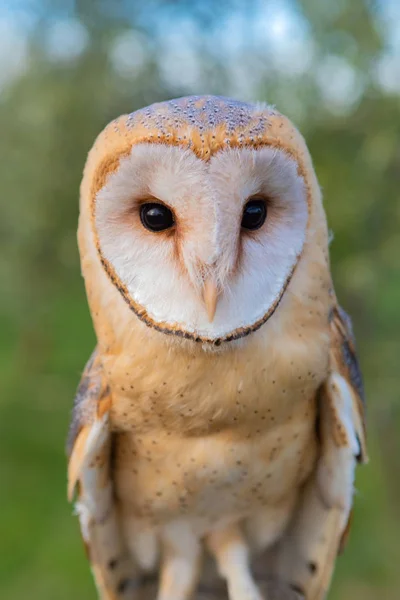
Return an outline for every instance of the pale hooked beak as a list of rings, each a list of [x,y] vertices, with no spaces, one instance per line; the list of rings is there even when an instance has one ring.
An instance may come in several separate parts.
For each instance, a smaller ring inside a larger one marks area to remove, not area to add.
[[[208,319],[210,323],[214,320],[217,305],[218,293],[218,289],[216,284],[214,280],[209,276],[204,282],[203,287],[203,298],[206,308],[208,316]]]

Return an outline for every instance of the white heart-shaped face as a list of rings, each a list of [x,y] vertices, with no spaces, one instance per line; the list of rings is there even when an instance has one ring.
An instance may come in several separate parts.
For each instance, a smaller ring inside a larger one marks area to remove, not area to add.
[[[166,332],[208,341],[235,339],[252,331],[268,318],[281,298],[302,251],[307,229],[308,209],[306,190],[296,162],[282,151],[271,147],[231,149],[220,151],[207,162],[198,158],[189,150],[167,145],[146,143],[133,146],[129,156],[121,159],[119,166],[96,196],[94,225],[100,253],[106,270],[134,311],[148,324]],[[173,212],[174,226],[161,232],[150,231],[143,226],[140,216],[141,206],[147,202],[161,202]],[[251,232],[241,227],[244,206],[254,196],[266,201],[267,216],[263,226]],[[204,279],[208,277],[218,286],[218,301],[214,319],[210,323],[203,296]]]

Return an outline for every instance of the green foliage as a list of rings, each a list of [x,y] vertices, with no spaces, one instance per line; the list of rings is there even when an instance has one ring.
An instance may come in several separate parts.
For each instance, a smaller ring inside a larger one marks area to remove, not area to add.
[[[163,35],[173,19],[183,14],[202,32],[193,46],[201,75],[195,91],[241,95],[229,74],[232,65],[214,43],[236,2],[221,2],[216,12],[214,2],[159,2],[107,3],[78,1],[73,14],[85,24],[91,41],[79,56],[69,62],[52,61],[44,49],[43,36],[51,19],[65,13],[67,2],[40,2],[40,16],[29,37],[29,70],[0,94],[0,180],[2,185],[0,231],[0,276],[3,283],[0,301],[0,447],[1,463],[0,528],[1,534],[0,593],[3,598],[42,600],[95,598],[95,594],[80,542],[77,523],[66,500],[64,443],[74,391],[82,369],[95,343],[80,273],[76,241],[79,184],[86,155],[96,135],[111,118],[158,100],[191,92],[192,88],[173,86],[160,70]],[[399,598],[400,523],[398,519],[400,457],[398,379],[398,359],[400,355],[399,178],[400,101],[397,95],[388,95],[373,82],[373,65],[385,44],[384,34],[368,1],[339,2],[336,12],[328,8],[332,3],[303,0],[293,8],[306,21],[316,46],[316,61],[331,53],[341,56],[363,75],[363,92],[347,112],[330,111],[317,88],[312,70],[297,79],[267,68],[268,52],[251,44],[250,31],[244,30],[242,55],[251,77],[253,99],[269,101],[299,122],[309,144],[323,191],[329,222],[335,236],[331,247],[332,267],[338,296],[354,319],[369,404],[368,417],[371,464],[359,473],[354,526],[349,547],[339,562],[331,599],[372,600],[379,596],[388,600]],[[119,34],[133,28],[147,49],[141,69],[129,78],[118,73],[110,62],[110,48]],[[261,7],[258,1],[247,4],[256,11]]]

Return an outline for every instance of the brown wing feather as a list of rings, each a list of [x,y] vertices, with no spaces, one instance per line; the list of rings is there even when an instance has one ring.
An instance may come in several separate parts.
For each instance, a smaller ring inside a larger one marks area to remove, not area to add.
[[[96,347],[85,367],[77,390],[75,395],[71,419],[66,446],[67,456],[70,457],[72,451],[77,437],[83,426],[92,423],[96,413],[97,401],[106,390],[107,386],[104,380],[102,366],[97,349]]]
[[[332,311],[331,316],[331,371],[337,372],[346,380],[350,387],[352,393],[353,405],[353,416],[355,423],[356,431],[360,445],[360,452],[357,458],[360,463],[366,463],[368,460],[366,442],[365,406],[366,408],[363,380],[356,352],[355,340],[352,327],[351,319],[343,309],[337,304]]]
[[[137,584],[134,567],[131,563],[121,535],[113,491],[113,483],[110,471],[110,454],[112,438],[109,426],[109,409],[112,401],[99,354],[96,349],[86,366],[75,398],[67,446],[69,458],[68,469],[68,496],[71,501],[76,488],[78,489],[76,509],[80,519],[81,531],[87,554],[91,563],[96,584],[101,598],[105,600],[126,600],[132,597],[132,590]]]

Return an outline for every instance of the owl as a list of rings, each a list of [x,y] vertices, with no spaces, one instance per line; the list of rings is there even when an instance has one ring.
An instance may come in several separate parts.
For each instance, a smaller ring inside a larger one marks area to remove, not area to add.
[[[99,594],[103,600],[143,598],[146,583],[156,576],[156,600],[188,600],[202,588],[205,555],[225,581],[229,600],[289,599],[322,600],[326,595],[337,555],[344,544],[349,529],[356,464],[367,461],[362,384],[350,319],[337,303],[330,274],[327,225],[315,172],[304,140],[288,119],[270,107],[210,96],[194,96],[158,103],[113,120],[98,137],[88,156],[81,187],[78,237],[82,270],[98,343],[83,373],[74,404],[68,444],[68,489],[71,500],[76,494],[76,512]]]

